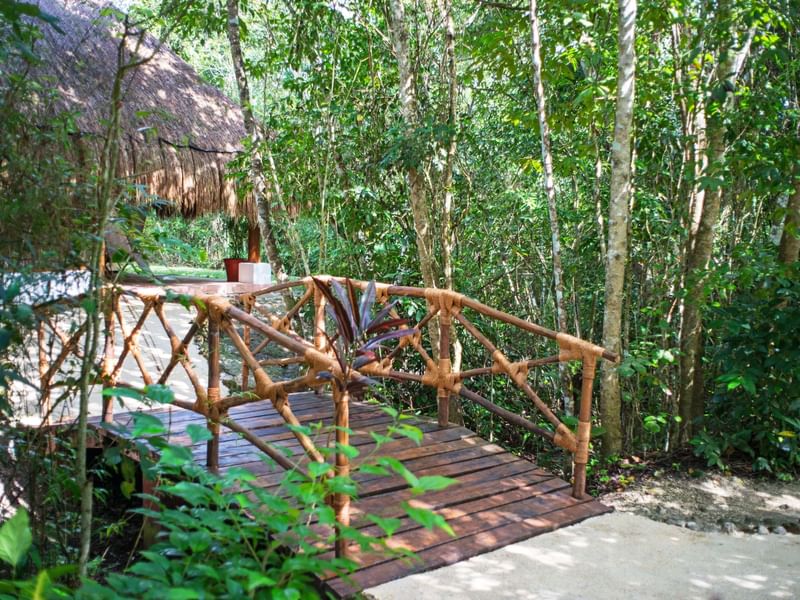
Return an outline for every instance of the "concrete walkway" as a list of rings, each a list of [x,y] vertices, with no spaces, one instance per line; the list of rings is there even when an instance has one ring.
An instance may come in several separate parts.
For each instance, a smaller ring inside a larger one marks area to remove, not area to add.
[[[800,598],[800,537],[791,535],[742,536],[696,532],[657,522],[629,513],[618,512],[599,517],[431,572],[410,576],[366,591],[379,600],[498,600],[507,599],[544,600],[577,599],[598,600],[625,599],[748,600],[764,598]]]

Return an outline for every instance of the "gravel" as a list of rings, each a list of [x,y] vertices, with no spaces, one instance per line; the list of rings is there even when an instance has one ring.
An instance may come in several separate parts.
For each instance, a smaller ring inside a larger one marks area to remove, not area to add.
[[[723,532],[732,535],[800,534],[800,481],[787,482],[725,475],[716,473],[695,477],[679,473],[656,472],[653,476],[637,481],[623,490],[604,495],[602,501],[615,507],[618,511],[635,513],[660,522],[694,531]]]

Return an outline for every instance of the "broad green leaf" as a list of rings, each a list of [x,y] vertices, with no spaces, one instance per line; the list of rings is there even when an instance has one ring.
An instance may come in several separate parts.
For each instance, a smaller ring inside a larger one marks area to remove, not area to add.
[[[334,468],[329,463],[313,461],[309,463],[308,468],[309,473],[312,477],[317,478],[323,476],[332,470]]]
[[[402,522],[400,519],[394,518],[383,518],[376,515],[368,514],[367,518],[379,526],[384,533],[388,536],[391,537],[397,529],[401,526]]]
[[[145,397],[161,404],[171,404],[174,400],[174,393],[168,386],[156,384],[152,384],[145,388]]]
[[[417,494],[423,493],[429,491],[435,491],[442,490],[456,483],[456,480],[448,477],[437,475],[425,476],[419,477],[416,484],[412,489],[412,493]]]
[[[187,433],[190,437],[193,444],[196,444],[205,441],[211,440],[213,437],[212,433],[204,426],[196,424],[189,424],[186,429]]]
[[[142,392],[134,389],[122,387],[103,388],[102,395],[106,397],[112,396],[122,398],[129,398],[137,400],[142,400]]]
[[[157,435],[166,433],[167,429],[164,423],[156,417],[147,413],[137,412],[133,414],[134,426],[131,432],[132,437],[137,437]]]
[[[15,514],[0,527],[0,559],[15,568],[20,565],[27,553],[32,543],[32,537],[29,526],[29,517],[26,509],[20,507]]]
[[[409,517],[424,527],[428,529],[440,528],[452,536],[455,536],[453,529],[442,516],[428,509],[424,509],[411,506],[407,503],[403,503],[403,507]]]

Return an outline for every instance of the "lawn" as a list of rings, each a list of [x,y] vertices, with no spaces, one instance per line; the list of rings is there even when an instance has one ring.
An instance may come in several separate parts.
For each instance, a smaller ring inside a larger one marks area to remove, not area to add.
[[[169,275],[176,276],[193,277],[215,279],[225,279],[225,272],[221,269],[216,269],[196,267],[182,266],[151,265],[150,267],[153,273],[160,276]]]

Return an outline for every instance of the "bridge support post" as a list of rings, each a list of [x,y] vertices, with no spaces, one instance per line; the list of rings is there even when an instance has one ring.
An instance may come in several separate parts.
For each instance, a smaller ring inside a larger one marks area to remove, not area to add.
[[[315,284],[313,290],[314,313],[312,337],[313,343],[316,349],[321,352],[328,352],[326,336],[325,311],[326,298]],[[314,393],[317,395],[321,394],[321,388],[315,388]]]
[[[574,470],[573,497],[580,499],[585,496],[586,476],[586,468],[588,461],[589,446],[591,435],[591,416],[593,383],[595,375],[597,357],[592,354],[584,354],[582,362],[583,367],[580,410],[577,434],[577,446],[574,457]]]
[[[349,445],[349,393],[346,389],[340,389],[338,382],[333,382],[332,389],[334,402],[337,450],[335,457],[335,473],[337,477],[349,477],[350,471],[349,459],[343,448]],[[344,493],[336,492],[333,498],[336,523],[335,552],[336,557],[345,558],[348,554],[348,540],[342,536],[342,528],[350,525],[350,496]]]
[[[115,327],[114,314],[119,302],[119,295],[111,291],[106,291],[103,295],[104,326],[105,340],[104,347],[103,366],[101,376],[102,385],[104,390],[109,386],[114,386],[111,380],[115,362]],[[102,399],[102,421],[110,424],[113,420],[113,397],[104,395]]]
[[[249,369],[247,361],[243,359],[242,364],[241,378],[242,376],[241,391],[244,392],[248,391],[249,387]],[[244,343],[248,349],[250,348],[251,336],[251,330],[248,325],[244,324],[242,337]],[[245,299],[243,308],[248,314],[252,314],[253,307],[255,303],[255,298],[250,296]]]
[[[450,344],[451,319],[449,310],[444,306],[439,313],[439,326],[440,330],[439,343],[439,380],[437,392],[438,412],[438,426],[445,429],[449,424],[449,414],[450,392],[444,381],[451,373]]]
[[[219,465],[219,442],[220,428],[219,423],[212,421],[209,417],[217,413],[217,404],[220,398],[220,314],[211,307],[208,313],[208,370],[207,405],[206,409],[207,425],[212,437],[207,443],[207,468],[212,472],[217,472]]]

